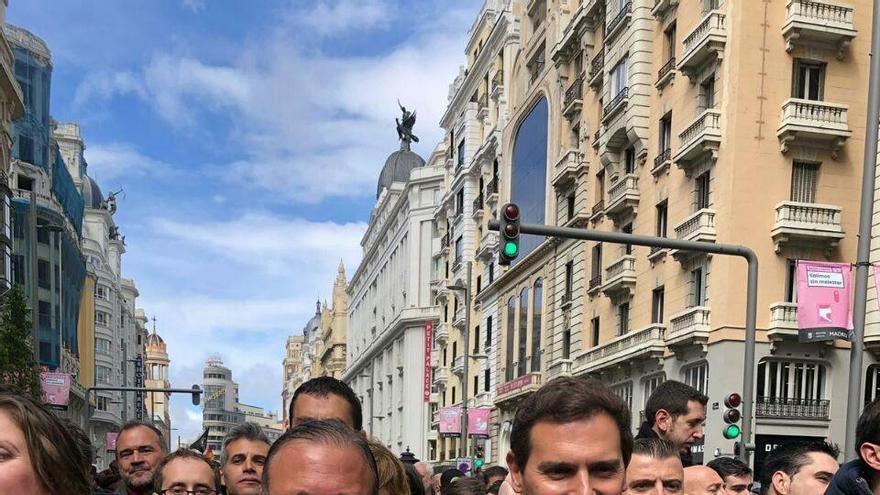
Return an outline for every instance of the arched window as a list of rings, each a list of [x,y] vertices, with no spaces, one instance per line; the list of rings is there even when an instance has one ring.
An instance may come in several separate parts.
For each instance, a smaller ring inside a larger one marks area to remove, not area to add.
[[[528,288],[523,288],[520,293],[519,312],[518,358],[518,376],[522,376],[527,373],[528,327]]]
[[[540,278],[534,283],[533,306],[532,340],[531,355],[531,372],[539,372],[541,367],[541,351],[542,329],[542,318],[543,312],[542,308],[543,302],[543,283]]]
[[[505,380],[509,381],[513,379],[513,371],[514,373],[513,363],[515,330],[514,329],[516,312],[516,301],[515,297],[510,297],[507,304],[506,346],[506,357]]]
[[[511,201],[519,204],[523,223],[543,224],[545,219],[546,185],[548,145],[548,104],[546,98],[541,97],[535,104],[516,130],[512,156],[511,193]],[[542,239],[536,236],[525,236],[521,241],[519,255],[515,263],[537,247]]]

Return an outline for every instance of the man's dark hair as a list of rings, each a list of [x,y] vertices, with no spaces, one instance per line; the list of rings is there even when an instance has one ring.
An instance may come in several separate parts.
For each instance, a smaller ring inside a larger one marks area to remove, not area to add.
[[[502,466],[495,465],[487,468],[482,471],[482,477],[484,482],[488,483],[489,479],[493,477],[500,477],[505,478],[508,474],[508,470]]]
[[[441,495],[485,495],[487,489],[483,481],[477,478],[469,477],[461,477],[456,479],[445,487],[441,489]]]
[[[450,484],[456,479],[465,476],[459,469],[455,468],[446,468],[441,474],[440,481],[440,485],[441,493],[445,491],[446,487]]]
[[[141,427],[147,428],[156,434],[160,448],[162,453],[167,453],[168,449],[162,431],[152,424],[141,421],[134,420],[124,423],[118,433],[117,438],[121,437],[124,432]],[[117,455],[118,457],[118,450]]]
[[[632,453],[633,441],[629,408],[624,401],[595,378],[558,377],[550,381],[523,401],[516,411],[511,433],[511,448],[520,470],[525,470],[531,449],[531,430],[537,422],[544,420],[556,423],[567,423],[589,419],[599,414],[606,414],[614,420],[619,430],[622,459],[624,466],[628,465]]]
[[[403,463],[404,469],[407,479],[410,495],[430,495],[425,493],[424,485],[423,485],[421,477],[415,469],[414,465],[410,463]]]
[[[738,459],[730,457],[719,457],[707,463],[707,466],[716,471],[724,481],[729,476],[748,476],[752,475],[752,470],[745,463]]]
[[[866,405],[858,421],[856,429],[856,441],[855,446],[857,455],[861,458],[861,446],[865,443],[880,444],[880,398],[879,398]]]
[[[230,444],[236,440],[243,439],[255,442],[262,442],[271,447],[272,442],[268,438],[259,426],[253,423],[246,422],[235,426],[228,433],[224,439],[223,446],[223,453],[221,465],[225,465],[228,460],[228,453],[227,449]]]
[[[500,489],[503,483],[503,480],[498,480],[488,487],[486,491],[487,495],[498,495],[500,491]]]
[[[219,474],[209,462],[201,455],[194,451],[186,449],[178,449],[164,457],[157,466],[153,476],[153,486],[156,492],[160,492],[162,488],[162,484],[164,480],[164,470],[168,464],[177,459],[189,459],[201,461],[212,471],[212,480],[214,484],[212,488],[216,490],[220,488]]]
[[[694,388],[681,382],[671,380],[667,380],[659,385],[653,392],[647,401],[645,407],[646,419],[650,427],[655,425],[657,411],[666,410],[673,418],[687,414],[688,410],[688,402],[693,401],[698,402],[704,406],[708,403],[709,397]]]
[[[333,446],[343,448],[355,448],[361,455],[368,466],[372,476],[372,486],[370,492],[375,495],[379,492],[379,477],[377,465],[367,441],[359,432],[354,430],[338,419],[323,420],[308,421],[293,426],[279,438],[275,442],[270,448],[263,468],[262,482],[264,493],[269,493],[269,478],[270,466],[280,450],[289,443],[295,441],[301,441]]]
[[[668,441],[658,438],[642,438],[634,441],[632,451],[632,455],[641,455],[660,460],[674,457],[678,458],[680,454],[679,449],[675,445]]]
[[[825,453],[837,460],[839,449],[835,446],[823,441],[793,441],[782,444],[767,455],[761,474],[761,495],[765,495],[771,486],[773,474],[780,471],[791,477],[798,473],[802,467],[810,462],[807,454],[814,453]]]
[[[297,398],[301,395],[306,394],[321,397],[326,397],[331,394],[336,395],[346,400],[350,406],[354,429],[358,431],[362,430],[363,425],[362,412],[362,406],[358,398],[352,389],[345,383],[333,377],[325,376],[311,379],[297,388],[289,405],[289,416],[292,426],[294,407]]]

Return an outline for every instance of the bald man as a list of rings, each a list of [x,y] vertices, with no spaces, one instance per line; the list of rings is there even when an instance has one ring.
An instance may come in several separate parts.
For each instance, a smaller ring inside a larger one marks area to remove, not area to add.
[[[723,495],[723,481],[719,474],[714,470],[706,466],[696,465],[684,469],[684,495]]]

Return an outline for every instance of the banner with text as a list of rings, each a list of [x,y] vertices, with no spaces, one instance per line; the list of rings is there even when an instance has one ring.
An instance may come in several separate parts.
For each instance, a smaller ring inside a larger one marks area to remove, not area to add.
[[[850,332],[853,328],[851,309],[851,268],[850,264],[809,261],[797,261],[797,285],[799,342],[813,342],[837,339],[849,339]]]
[[[46,404],[53,408],[66,410],[69,403],[69,397],[71,382],[71,375],[67,373],[42,372],[40,375],[43,399]]]
[[[425,328],[425,339],[424,343],[425,347],[424,357],[425,355],[424,368],[424,402],[428,403],[430,401],[432,368],[431,363],[432,352],[433,326],[432,321],[427,321]]]
[[[461,411],[460,407],[443,407],[439,409],[439,432],[441,436],[446,435],[450,436],[461,435]]]
[[[491,410],[487,408],[473,408],[468,410],[468,432],[469,436],[489,436],[489,427]]]
[[[118,434],[117,432],[107,432],[105,438],[105,446],[107,451],[116,451],[117,440]]]

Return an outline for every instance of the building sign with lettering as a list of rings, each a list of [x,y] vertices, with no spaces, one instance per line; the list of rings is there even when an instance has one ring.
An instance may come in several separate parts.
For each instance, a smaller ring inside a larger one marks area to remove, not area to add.
[[[851,306],[851,269],[850,264],[809,261],[797,261],[797,285],[799,342],[813,342],[837,339],[849,339],[850,332],[853,328]]]

